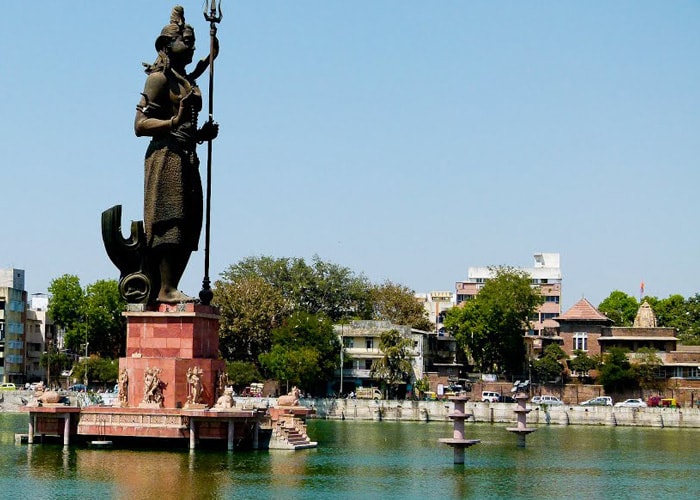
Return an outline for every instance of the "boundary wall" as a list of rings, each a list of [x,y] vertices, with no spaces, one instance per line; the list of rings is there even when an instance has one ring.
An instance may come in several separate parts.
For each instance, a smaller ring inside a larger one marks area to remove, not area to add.
[[[554,406],[550,407],[527,404],[528,408],[534,409],[527,416],[527,425],[595,425],[618,426],[700,428],[700,408],[636,408],[586,407],[571,405]],[[450,401],[439,401],[353,400],[324,398],[326,399],[304,399],[300,402],[305,406],[314,408],[315,412],[310,418],[341,420],[403,421],[451,421],[448,416],[454,409],[454,404]],[[517,422],[514,403],[494,403],[466,402],[465,413],[470,416],[465,422],[503,423],[512,424]]]

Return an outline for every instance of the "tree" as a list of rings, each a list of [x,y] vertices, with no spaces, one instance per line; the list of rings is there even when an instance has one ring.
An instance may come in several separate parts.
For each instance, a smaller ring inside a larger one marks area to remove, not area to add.
[[[119,292],[117,280],[99,280],[87,287],[83,309],[87,334],[90,345],[90,351],[108,359],[117,358],[125,354],[126,345],[126,320],[122,313],[127,305]]]
[[[678,326],[679,331],[678,336],[680,342],[687,345],[700,345],[700,294],[696,294],[692,297],[689,297],[686,301],[686,308],[684,316],[685,316],[687,321],[685,324]]]
[[[315,255],[310,266],[302,258],[249,257],[230,267],[222,273],[223,281],[234,283],[242,278],[255,276],[261,278],[279,292],[285,301],[285,307],[291,311],[304,311],[314,314],[323,314],[335,322],[350,317],[369,319],[371,314],[370,293],[370,286],[364,275],[356,276],[350,269],[322,260]]]
[[[341,345],[333,329],[332,322],[324,316],[311,314],[301,311],[293,314],[279,327],[272,331],[272,347],[269,353],[264,353],[259,356],[261,367],[275,378],[317,394],[325,391],[326,383],[333,378],[335,371],[338,367]]]
[[[83,311],[84,297],[84,291],[77,276],[66,274],[51,281],[48,290],[50,297],[48,308],[48,313],[55,325],[65,330],[68,337],[72,331],[80,328],[84,321]]]
[[[607,298],[602,301],[598,307],[599,311],[604,314],[614,322],[615,326],[631,326],[633,323],[639,308],[639,305],[636,299],[619,290],[614,290]]]
[[[220,351],[223,358],[230,361],[243,361],[257,364],[260,354],[270,351],[271,345],[271,332],[291,313],[280,291],[260,276],[252,275],[238,276],[235,281],[216,281],[213,304],[219,307],[221,316],[219,333],[220,339]]]
[[[587,376],[589,371],[594,369],[597,367],[597,363],[595,359],[591,358],[585,351],[581,350],[575,350],[573,353],[574,357],[568,362],[569,368],[573,371],[577,372],[581,377]]]
[[[412,370],[411,359],[411,350],[413,347],[413,343],[412,339],[402,336],[398,330],[392,329],[380,334],[379,347],[384,356],[373,361],[370,372],[371,376],[381,379],[390,387],[393,393],[395,393],[398,385],[409,381]]]
[[[72,362],[64,352],[60,352],[50,349],[49,351],[42,354],[39,360],[39,365],[47,370],[47,375],[52,379],[47,381],[47,385],[51,386],[51,380],[57,380],[59,378],[61,371],[70,368]]]
[[[477,369],[488,373],[505,371],[511,373],[520,373],[523,367],[525,352],[523,334],[529,327],[529,318],[536,310],[543,300],[538,290],[531,288],[531,277],[524,271],[509,267],[492,268],[493,278],[488,280],[474,298],[448,311],[445,320],[445,328],[453,334],[459,344],[473,359]]]
[[[405,286],[388,281],[372,288],[372,301],[374,308],[373,319],[383,321],[389,321],[398,325],[406,325],[418,329],[426,331],[432,331],[435,327],[428,319],[427,313],[423,307],[423,305],[416,300],[414,291]]]
[[[563,366],[553,357],[549,356],[545,356],[534,361],[532,367],[535,374],[538,380],[543,383],[556,381],[562,376]]]
[[[118,292],[118,283],[114,280],[100,280],[83,289],[77,276],[71,275],[64,275],[52,281],[49,287],[50,298],[48,312],[54,323],[65,330],[64,343],[67,348],[77,353],[82,352],[87,341],[92,348],[90,352],[96,352],[107,358],[116,357],[123,354],[125,350],[126,321],[122,314],[125,308],[125,303]]]
[[[248,386],[252,383],[261,380],[261,376],[255,364],[251,362],[241,361],[235,361],[226,363],[229,383],[239,390]]]
[[[636,374],[627,357],[627,350],[622,348],[613,347],[603,356],[603,361],[598,380],[608,394],[615,393],[621,393],[636,386],[637,380]]]
[[[533,363],[533,369],[536,375],[541,382],[545,382],[554,381],[563,376],[564,370],[564,366],[560,361],[568,358],[568,356],[558,344],[550,344],[545,349],[542,357]]]
[[[655,349],[648,347],[642,347],[637,350],[634,356],[633,364],[639,385],[643,389],[661,390],[662,386],[660,380],[657,376],[659,367],[663,364]]]
[[[89,358],[84,359],[73,367],[72,377],[77,380],[81,381],[86,380],[90,383],[94,383],[104,385],[110,385],[115,383],[118,377],[118,371],[119,367],[118,360],[107,359],[93,354]]]
[[[430,390],[430,383],[428,377],[424,374],[422,379],[416,380],[414,385],[415,391],[415,396],[420,399],[424,394]]]

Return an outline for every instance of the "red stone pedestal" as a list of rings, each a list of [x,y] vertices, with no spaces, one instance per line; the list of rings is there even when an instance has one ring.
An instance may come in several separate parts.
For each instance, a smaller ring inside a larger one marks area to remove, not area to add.
[[[174,305],[160,304],[157,310],[124,313],[127,319],[127,334],[126,357],[120,359],[119,371],[126,369],[128,374],[128,407],[138,407],[144,397],[144,371],[149,368],[157,368],[161,370],[159,377],[163,384],[163,408],[183,408],[187,402],[188,394],[187,370],[191,368],[201,368],[202,396],[200,402],[210,407],[216,403],[216,389],[219,374],[225,371],[225,361],[218,359],[218,339],[219,317],[214,307],[190,303]]]

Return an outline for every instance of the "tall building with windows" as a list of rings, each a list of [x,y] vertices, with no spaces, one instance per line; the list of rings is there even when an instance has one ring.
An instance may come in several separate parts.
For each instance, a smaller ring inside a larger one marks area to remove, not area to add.
[[[25,270],[11,268],[9,269],[0,269],[0,379],[4,382],[22,383],[25,378],[25,331],[27,294],[25,290]]]
[[[538,309],[531,319],[530,328],[528,335],[535,336],[542,336],[554,331],[558,326],[557,322],[553,319],[561,314],[561,292],[562,278],[559,253],[536,253],[534,257],[534,267],[520,269],[530,275],[532,282],[532,286],[539,289],[544,298],[544,302]],[[457,305],[473,298],[485,284],[494,274],[490,267],[469,267],[466,280],[456,282],[456,301]]]

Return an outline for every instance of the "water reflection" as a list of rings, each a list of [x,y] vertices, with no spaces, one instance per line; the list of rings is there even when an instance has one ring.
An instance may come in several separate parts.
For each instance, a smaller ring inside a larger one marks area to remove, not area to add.
[[[466,451],[465,465],[453,465],[452,449],[437,442],[452,433],[451,423],[338,422],[310,421],[309,435],[320,443],[317,449],[294,452],[279,450],[236,452],[205,450],[109,450],[57,445],[17,445],[7,438],[15,432],[26,432],[26,416],[0,416],[0,481],[3,497],[61,498],[259,498],[384,498],[388,499],[469,498],[576,498],[645,497],[652,491],[660,495],[694,499],[700,496],[700,483],[694,480],[697,444],[700,430],[542,426],[528,438],[526,448],[517,447],[516,438],[502,426],[483,424],[466,425],[465,436],[483,441]]]

